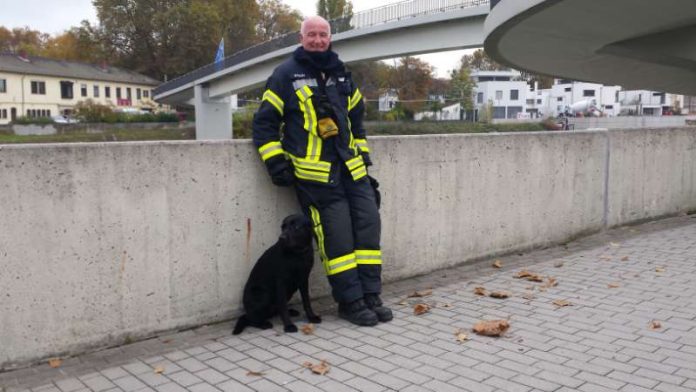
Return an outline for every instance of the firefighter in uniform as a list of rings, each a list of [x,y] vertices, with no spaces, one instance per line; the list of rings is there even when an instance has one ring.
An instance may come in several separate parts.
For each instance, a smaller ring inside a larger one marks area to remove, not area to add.
[[[393,319],[391,310],[383,305],[379,296],[381,289],[380,219],[375,181],[367,175],[367,166],[371,165],[368,146],[362,122],[364,107],[362,96],[336,54],[330,48],[330,26],[325,19],[315,16],[303,20],[300,35],[301,44],[289,59],[276,68],[267,82],[262,101],[253,121],[253,140],[274,184],[281,186],[294,186],[303,211],[311,218],[322,262],[332,289],[332,294],[339,306],[339,316],[357,325],[370,326]]]

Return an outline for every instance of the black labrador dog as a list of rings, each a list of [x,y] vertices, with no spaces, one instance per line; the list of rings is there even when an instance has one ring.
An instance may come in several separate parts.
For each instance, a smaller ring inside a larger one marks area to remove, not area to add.
[[[267,250],[256,263],[251,272],[243,292],[243,305],[246,313],[239,318],[233,330],[234,335],[241,333],[248,325],[262,329],[272,328],[272,324],[268,319],[278,314],[284,323],[284,332],[297,332],[297,328],[290,319],[290,315],[295,316],[300,314],[288,308],[288,302],[296,291],[300,291],[303,307],[309,322],[320,323],[322,319],[314,313],[311,307],[308,289],[308,280],[313,264],[312,232],[311,221],[305,216],[301,214],[294,214],[285,218],[282,223],[282,232],[277,242]]]

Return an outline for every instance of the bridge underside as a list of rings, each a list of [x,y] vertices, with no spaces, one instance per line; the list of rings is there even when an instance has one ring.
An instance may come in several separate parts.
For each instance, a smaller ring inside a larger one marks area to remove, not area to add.
[[[515,0],[501,0],[491,11],[485,25],[486,35],[485,50],[496,60],[516,68],[571,79],[621,85],[626,88],[662,91],[692,95],[696,95],[696,2],[677,0],[643,1],[627,0],[534,0],[522,2]]]

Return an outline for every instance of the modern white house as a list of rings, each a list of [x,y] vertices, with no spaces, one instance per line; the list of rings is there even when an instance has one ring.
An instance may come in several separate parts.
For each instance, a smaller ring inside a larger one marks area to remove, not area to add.
[[[619,96],[623,106],[622,114],[629,115],[656,116],[669,115],[673,114],[675,110],[688,115],[688,108],[684,108],[685,98],[683,95],[672,94],[661,92],[657,92],[646,90],[631,90],[629,91],[620,91]]]
[[[621,103],[619,96],[620,86],[606,86],[601,84],[573,81],[561,79],[556,79],[555,83],[549,91],[548,104],[545,113],[551,116],[557,116],[562,114],[575,115],[616,116],[620,114],[621,110]]]
[[[495,71],[486,71],[476,70],[471,73],[471,78],[476,84],[474,91],[474,102],[475,110],[479,114],[475,117],[479,119],[484,111],[490,111],[490,116],[493,120],[498,119],[517,119],[522,114],[527,113],[527,98],[528,86],[526,81],[520,79],[520,72],[515,70]]]
[[[111,106],[125,111],[154,111],[162,106],[153,100],[152,89],[161,82],[141,74],[104,64],[97,65],[12,54],[0,54],[0,124],[6,124],[19,117],[49,117],[60,114],[67,115],[72,113],[77,103],[89,99],[97,103]]]

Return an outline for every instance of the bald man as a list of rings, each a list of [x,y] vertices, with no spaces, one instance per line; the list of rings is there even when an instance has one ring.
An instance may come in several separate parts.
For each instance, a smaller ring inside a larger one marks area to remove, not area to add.
[[[318,16],[305,18],[301,26],[300,44],[291,57],[276,68],[267,82],[262,102],[253,120],[253,140],[274,184],[280,186],[294,186],[302,210],[312,221],[322,263],[332,289],[333,297],[339,305],[339,317],[361,326],[371,326],[393,319],[391,310],[384,306],[380,298],[382,258],[380,246],[381,223],[378,208],[377,182],[368,175],[367,168],[372,164],[363,123],[364,105],[362,96],[337,54],[331,50],[331,35],[329,22]]]

